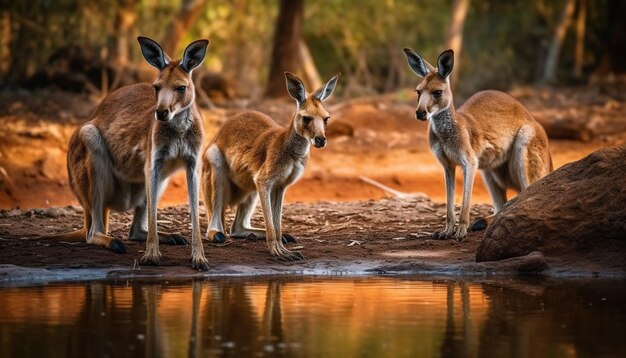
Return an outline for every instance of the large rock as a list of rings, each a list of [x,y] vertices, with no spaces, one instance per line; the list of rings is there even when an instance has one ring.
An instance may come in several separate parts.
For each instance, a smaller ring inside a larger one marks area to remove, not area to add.
[[[476,258],[477,262],[499,260],[526,255],[534,251],[540,251],[549,259],[559,259],[583,266],[590,261],[613,267],[624,266],[626,262],[626,146],[601,149],[576,162],[565,165],[532,185],[509,202],[495,217],[493,223],[489,226],[477,251]]]

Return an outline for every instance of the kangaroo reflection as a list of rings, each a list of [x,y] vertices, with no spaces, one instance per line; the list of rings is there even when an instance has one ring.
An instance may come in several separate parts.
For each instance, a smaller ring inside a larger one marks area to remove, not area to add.
[[[85,303],[82,311],[72,329],[67,348],[68,356],[82,356],[86,354],[96,356],[126,356],[130,355],[139,356],[156,356],[159,351],[158,324],[155,313],[156,301],[159,285],[133,284],[130,290],[123,286],[94,282],[85,285]],[[118,324],[129,320],[135,324]],[[146,309],[135,309],[139,307]]]
[[[444,337],[440,346],[439,355],[445,357],[473,356],[472,352],[474,339],[471,320],[470,285],[466,282],[447,282],[447,288],[446,304],[447,310]],[[459,329],[463,334],[458,334],[455,322],[455,299],[454,295],[457,284],[460,289],[462,309],[462,324]]]
[[[248,287],[237,281],[227,281],[225,282],[193,282],[193,291],[192,330],[190,336],[189,357],[201,357],[211,353],[226,356],[239,356],[243,353],[265,351],[269,353],[275,349],[274,345],[284,341],[281,302],[281,283],[277,281],[268,281],[267,286],[263,313],[260,317],[255,313],[251,296]],[[203,289],[208,291],[206,298],[202,293]],[[200,303],[200,299],[207,300]]]

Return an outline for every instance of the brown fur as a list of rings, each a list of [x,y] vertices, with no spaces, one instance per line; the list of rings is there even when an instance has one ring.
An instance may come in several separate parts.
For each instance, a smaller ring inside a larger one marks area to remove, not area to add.
[[[422,120],[429,119],[429,141],[431,149],[444,168],[446,179],[447,202],[448,210],[445,231],[436,235],[445,238],[464,239],[469,225],[469,209],[475,171],[480,169],[493,200],[495,213],[499,211],[506,201],[506,190],[510,188],[519,192],[549,173],[553,169],[547,135],[542,127],[521,103],[506,93],[491,90],[478,92],[470,98],[459,109],[455,110],[448,76],[452,69],[453,59],[451,49],[441,54],[436,69],[410,50],[405,49],[411,68],[419,75],[423,75],[424,79],[416,88],[418,96],[418,105],[415,116]],[[464,178],[463,201],[459,224],[455,228],[454,199],[454,185],[455,169],[457,165],[462,166]],[[481,219],[481,224],[474,227],[488,225],[491,217]]]
[[[194,88],[190,73],[182,69],[180,61],[174,61],[161,68],[154,85],[143,83],[123,87],[109,94],[94,110],[88,122],[77,129],[72,136],[68,148],[68,174],[71,188],[84,209],[84,227],[79,231],[67,234],[67,238],[85,237],[88,243],[101,245],[117,252],[125,252],[125,247],[121,241],[108,236],[108,217],[110,210],[123,211],[134,209],[135,214],[128,239],[148,242],[146,254],[141,261],[145,263],[159,264],[158,241],[174,244],[181,244],[186,242],[180,235],[156,232],[156,203],[169,175],[183,166],[188,172],[188,180],[194,177],[194,171],[199,173],[199,155],[203,138],[203,128],[202,119],[194,103]],[[194,231],[192,254],[194,268],[202,268],[206,265],[201,240],[197,210],[198,195],[192,193],[193,187],[190,193]],[[155,110],[168,110],[172,115],[169,121],[155,120]],[[187,90],[182,94],[175,90],[184,85]],[[147,231],[145,227],[146,215],[148,224]],[[161,91],[155,91],[155,86],[159,86]]]
[[[241,113],[229,119],[224,123],[208,146],[203,157],[203,172],[202,177],[204,201],[209,217],[208,239],[213,239],[218,235],[224,235],[223,220],[226,207],[238,205],[236,217],[230,232],[232,237],[240,237],[252,234],[256,236],[265,236],[271,254],[285,260],[294,260],[303,258],[300,253],[287,250],[282,243],[281,220],[282,204],[286,188],[297,180],[302,174],[308,160],[310,143],[324,147],[326,123],[329,115],[321,102],[331,94],[320,99],[320,89],[300,100],[295,97],[299,104],[298,109],[288,128],[277,125],[268,115],[253,111]],[[250,228],[250,216],[255,207],[257,192],[260,197],[267,230]],[[336,77],[328,81],[333,84],[330,93],[336,82]],[[294,84],[302,81],[292,78]]]

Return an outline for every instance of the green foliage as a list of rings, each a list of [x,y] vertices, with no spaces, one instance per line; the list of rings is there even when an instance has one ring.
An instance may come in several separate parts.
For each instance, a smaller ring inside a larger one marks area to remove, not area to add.
[[[345,84],[340,90],[351,96],[375,92],[391,91],[403,86],[413,86],[417,80],[407,67],[402,48],[410,46],[432,63],[443,49],[451,17],[451,2],[438,0],[306,0],[303,35],[322,77],[326,78],[337,72],[343,72]],[[33,0],[29,1],[10,1],[0,12],[0,16],[10,18],[10,28],[0,30],[9,35],[9,47],[0,42],[0,78],[16,82],[30,76],[47,65],[52,55],[75,46],[107,62],[115,58],[120,35],[132,39],[138,35],[145,35],[160,41],[164,39],[170,23],[181,7],[182,0]],[[465,26],[462,53],[456,68],[458,89],[465,93],[485,87],[505,88],[536,80],[544,61],[546,50],[565,1],[530,0],[471,0]],[[209,38],[211,43],[204,67],[222,73],[239,87],[245,96],[257,96],[266,80],[275,22],[279,5],[277,0],[207,0],[206,4],[172,56],[178,58],[186,43],[201,37]],[[608,0],[588,1],[586,64],[597,65],[600,61],[599,52],[604,49]],[[125,5],[137,17],[128,33],[119,33],[119,12]],[[572,63],[573,31],[569,32],[562,54],[564,64]],[[139,47],[129,40],[129,63],[136,64],[141,62]]]

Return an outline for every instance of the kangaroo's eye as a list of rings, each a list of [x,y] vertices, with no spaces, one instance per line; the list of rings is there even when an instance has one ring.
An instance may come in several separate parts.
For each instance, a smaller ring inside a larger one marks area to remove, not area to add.
[[[302,119],[304,123],[305,124],[309,124],[313,119],[312,117],[308,116],[303,116]]]
[[[433,97],[438,98],[442,96],[442,90],[437,90],[432,92]]]
[[[330,117],[325,117],[323,120],[325,125],[329,124],[328,123],[328,119],[329,121]]]
[[[184,93],[186,90],[186,86],[180,86],[176,88],[176,91],[179,93]]]

